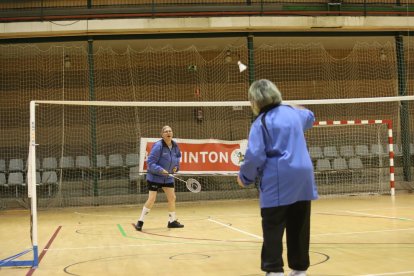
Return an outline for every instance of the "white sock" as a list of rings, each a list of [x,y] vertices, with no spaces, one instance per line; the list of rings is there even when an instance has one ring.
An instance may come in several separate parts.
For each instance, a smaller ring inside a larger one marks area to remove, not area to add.
[[[169,222],[172,222],[176,220],[176,213],[174,212],[169,212]]]
[[[145,217],[150,211],[150,209],[149,209],[144,206],[140,217],[139,220],[140,221],[144,221]]]

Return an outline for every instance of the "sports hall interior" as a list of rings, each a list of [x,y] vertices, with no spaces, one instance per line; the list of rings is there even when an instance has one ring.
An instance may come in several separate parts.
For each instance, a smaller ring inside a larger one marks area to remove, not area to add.
[[[275,0],[271,1],[255,0],[184,0],[143,0],[9,1],[0,1],[0,232],[7,240],[0,241],[0,275],[48,274],[63,275],[121,275],[109,269],[101,271],[92,265],[73,270],[65,261],[65,251],[46,246],[53,232],[59,237],[59,215],[71,231],[66,240],[85,248],[89,241],[78,242],[75,233],[88,235],[88,230],[77,228],[77,224],[114,224],[124,240],[139,237],[130,228],[147,196],[145,177],[140,170],[141,159],[140,138],[159,138],[162,126],[171,125],[175,138],[235,141],[246,139],[254,117],[249,106],[236,104],[246,102],[249,85],[256,79],[270,79],[280,89],[284,101],[301,104],[314,112],[317,123],[306,135],[321,201],[315,208],[317,215],[324,214],[321,224],[329,224],[328,213],[341,225],[365,225],[362,217],[390,219],[390,224],[367,225],[370,230],[396,227],[393,222],[409,225],[413,222],[414,156],[414,80],[413,0]],[[257,211],[257,191],[254,186],[244,189],[237,187],[234,174],[209,173],[183,176],[196,178],[202,185],[201,193],[192,193],[183,185],[176,184],[178,211],[182,208],[183,219],[198,225],[195,233],[185,232],[187,240],[203,235],[203,229],[211,230],[209,239],[222,235],[224,239],[232,239],[210,225],[220,226],[217,217],[222,216],[231,224],[247,225],[253,241],[247,257],[260,258],[260,217]],[[36,186],[40,244],[45,256],[38,269],[1,267],[5,260],[30,242],[30,224],[31,202],[28,196],[28,160],[33,116],[35,120]],[[414,231],[406,230],[403,234],[394,236],[393,249],[402,251],[402,257],[394,256],[402,270],[379,267],[376,273],[369,266],[388,257],[385,253],[358,268],[361,272],[345,267],[337,273],[335,263],[321,269],[317,264],[327,262],[321,250],[311,256],[315,269],[312,275],[414,275],[414,268],[408,259],[412,258]],[[200,269],[179,270],[171,275],[262,275],[256,261],[240,259],[229,267],[224,264],[233,258],[227,255],[212,265],[224,270],[221,274],[200,263]],[[172,242],[169,235],[160,230],[164,226],[153,217],[156,228],[149,228],[148,234],[156,235],[166,243]],[[15,225],[26,244],[15,243],[8,225]],[[151,269],[140,263],[141,275],[159,275],[168,271]],[[366,257],[340,252],[350,266]],[[153,214],[161,218],[166,198],[161,192],[157,201],[162,207]],[[149,246],[142,249],[155,259],[164,260]],[[200,250],[194,257],[197,263],[210,254]],[[227,102],[228,106],[204,106],[203,102]],[[323,227],[316,224],[317,240],[325,235]],[[121,103],[148,102],[148,106],[118,105]],[[138,268],[125,264],[124,276]],[[37,101],[35,114],[30,114],[30,101]],[[362,211],[375,207],[379,213],[367,215]],[[105,230],[100,228],[94,231],[96,242]],[[372,235],[373,243],[389,239]],[[57,253],[55,265],[46,258]],[[348,242],[340,238],[329,245],[340,244]],[[357,244],[371,241],[363,235]],[[357,218],[347,216],[352,212],[360,212]],[[185,251],[169,256],[187,256]],[[88,106],[89,101],[106,103]],[[359,211],[346,209],[363,205]],[[354,228],[348,233],[357,233],[362,229]],[[241,72],[239,62],[248,67]],[[94,259],[97,253],[89,253],[88,258]],[[238,210],[244,211],[246,215],[240,218]],[[190,257],[182,262],[193,262]],[[219,206],[227,209],[221,213]]]

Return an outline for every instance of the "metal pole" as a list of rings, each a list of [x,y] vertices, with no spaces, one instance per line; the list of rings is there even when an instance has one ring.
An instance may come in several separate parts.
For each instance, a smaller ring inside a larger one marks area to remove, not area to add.
[[[408,101],[401,101],[400,110],[400,120],[401,138],[403,158],[403,173],[405,181],[411,181],[410,158],[410,122],[408,105]],[[406,96],[406,75],[405,66],[404,49],[403,36],[398,34],[395,38],[396,47],[398,78],[398,94],[401,96]]]
[[[95,101],[94,76],[95,71],[94,68],[93,42],[94,41],[90,37],[88,40],[88,54],[89,76],[89,101]],[[89,108],[90,112],[91,134],[92,158],[93,167],[96,168],[97,162],[96,158],[97,154],[96,129],[96,106],[90,106]],[[95,171],[93,174],[93,193],[96,198],[99,195],[98,190],[98,176]]]
[[[249,84],[251,84],[254,82],[255,78],[254,56],[254,36],[252,35],[248,35],[247,39],[248,55],[248,62],[249,80]]]

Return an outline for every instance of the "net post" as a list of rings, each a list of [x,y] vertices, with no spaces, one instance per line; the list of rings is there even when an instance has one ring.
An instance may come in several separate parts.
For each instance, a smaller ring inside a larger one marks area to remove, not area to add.
[[[35,112],[36,102],[31,100],[30,105],[30,140],[29,151],[28,182],[28,197],[31,198],[31,228],[32,232],[31,234],[32,238],[33,254],[33,263],[32,267],[36,268],[38,265],[38,244],[37,221],[37,205],[36,182],[36,157],[35,120]]]

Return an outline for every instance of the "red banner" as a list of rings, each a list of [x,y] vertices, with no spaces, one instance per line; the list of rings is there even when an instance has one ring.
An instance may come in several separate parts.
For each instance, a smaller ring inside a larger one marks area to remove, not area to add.
[[[247,140],[232,141],[228,141],[208,139],[203,140],[187,139],[173,139],[179,146],[182,155],[180,165],[180,173],[191,174],[225,174],[238,173],[240,165],[244,158],[247,142]],[[146,172],[147,168],[146,160],[154,143],[161,139],[153,138],[141,138],[140,159],[140,172]]]

